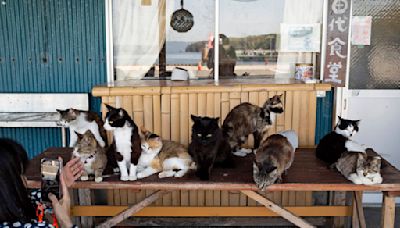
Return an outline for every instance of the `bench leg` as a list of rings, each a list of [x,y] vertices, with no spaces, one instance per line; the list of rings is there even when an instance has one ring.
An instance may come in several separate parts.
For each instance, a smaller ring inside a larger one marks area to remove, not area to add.
[[[381,227],[390,228],[394,227],[395,219],[395,197],[388,192],[383,192],[383,201],[382,205],[381,222]]]
[[[310,227],[315,227],[309,223],[305,220],[295,215],[283,208],[269,200],[263,196],[253,191],[243,190],[241,192],[259,203],[263,205],[270,210],[274,212],[280,216],[291,222],[297,226],[300,227],[305,227],[309,228]]]
[[[66,133],[66,129],[65,127],[61,127],[62,141],[62,147],[66,147],[67,145]]]
[[[161,190],[155,192],[138,203],[132,206],[121,212],[112,218],[111,218],[107,220],[103,223],[97,226],[97,227],[102,228],[106,228],[114,226],[126,219],[130,217],[133,214],[141,210],[157,200],[164,195],[168,191],[161,191]]]
[[[352,226],[353,228],[357,227],[366,228],[366,225],[364,213],[362,203],[362,196],[363,192],[359,191],[355,192],[353,192],[353,209],[352,222]]]

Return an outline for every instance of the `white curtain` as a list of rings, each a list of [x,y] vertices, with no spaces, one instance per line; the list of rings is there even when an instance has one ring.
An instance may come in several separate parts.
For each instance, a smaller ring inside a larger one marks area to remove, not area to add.
[[[113,0],[112,10],[113,32],[114,66],[117,80],[138,79],[142,78],[144,75],[156,62],[166,34],[159,34],[159,26],[161,18],[159,15],[159,4],[166,2],[167,9],[173,7],[173,1],[163,0],[151,0],[149,4],[142,4],[142,0]]]
[[[282,23],[293,24],[304,24],[321,23],[322,26],[323,4],[324,0],[286,0],[284,8],[284,15]],[[280,52],[278,56],[276,78],[290,78],[294,77],[295,67],[295,63],[313,63],[313,53],[309,53],[301,52],[303,53],[293,52]]]

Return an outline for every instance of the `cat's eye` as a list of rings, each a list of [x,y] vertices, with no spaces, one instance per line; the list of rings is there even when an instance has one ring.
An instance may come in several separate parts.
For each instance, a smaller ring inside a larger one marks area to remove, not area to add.
[[[198,137],[202,137],[202,134],[197,134]]]
[[[207,137],[208,138],[212,137],[212,134],[207,134],[206,138]]]

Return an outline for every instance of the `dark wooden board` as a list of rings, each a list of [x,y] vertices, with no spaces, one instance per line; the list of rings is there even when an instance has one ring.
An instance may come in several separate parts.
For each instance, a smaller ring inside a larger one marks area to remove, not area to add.
[[[296,150],[295,160],[285,176],[284,174],[282,183],[269,186],[267,190],[272,191],[400,191],[400,171],[398,170],[385,160],[383,160],[382,168],[383,184],[369,186],[353,184],[336,171],[330,169],[321,161],[316,158],[314,149],[310,148],[302,148]],[[78,181],[71,187],[76,188],[107,189],[158,189],[175,190],[179,189],[186,190],[257,190],[252,178],[252,164],[253,154],[243,158],[235,157],[236,168],[230,169],[215,168],[209,181],[201,181],[191,172],[182,178],[166,178],[160,179],[155,175],[136,181],[130,181],[124,182],[119,180],[119,175],[114,175],[109,177],[105,177],[102,183],[96,183],[92,181]],[[33,159],[32,159],[27,170],[28,185],[33,188],[38,188],[40,185],[40,159],[44,157],[50,158],[63,157],[64,161],[69,160],[72,150],[68,148],[50,148]]]

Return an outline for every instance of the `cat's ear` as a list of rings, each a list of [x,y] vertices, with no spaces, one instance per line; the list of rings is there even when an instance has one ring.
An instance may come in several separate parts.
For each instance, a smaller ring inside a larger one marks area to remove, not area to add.
[[[84,134],[91,134],[91,131],[90,130],[86,130]]]
[[[360,122],[360,120],[354,120],[355,125],[357,125],[358,126]]]
[[[216,117],[215,119],[214,117],[214,121],[218,124],[219,124],[219,121],[220,117]]]
[[[142,127],[141,125],[139,134],[144,137],[145,136],[147,136],[145,135],[149,132],[148,131],[143,125]]]
[[[192,118],[193,122],[196,122],[200,120],[200,117],[193,115],[191,115],[191,120]]]
[[[65,112],[67,110],[56,109],[57,112],[60,113]]]
[[[109,111],[115,109],[115,108],[107,104],[105,104],[106,107]]]
[[[76,135],[77,135],[79,140],[81,140],[83,137],[83,135],[78,133],[79,132],[74,131]]]

